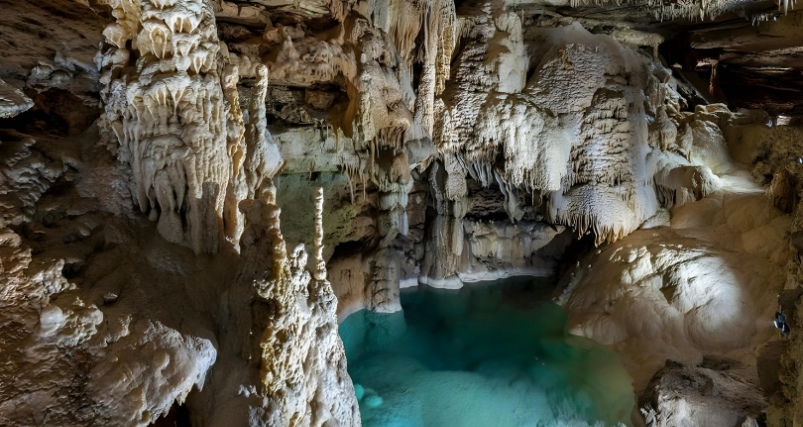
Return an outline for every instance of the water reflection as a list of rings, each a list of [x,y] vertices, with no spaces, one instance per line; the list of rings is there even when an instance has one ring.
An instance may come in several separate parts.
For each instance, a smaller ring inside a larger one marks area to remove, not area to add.
[[[353,314],[342,322],[340,329],[360,406],[364,427],[537,427],[629,424],[629,416],[634,401],[630,380],[615,353],[586,339],[570,336],[565,331],[566,313],[548,299],[553,283],[544,279],[514,278],[469,285],[459,290],[440,290],[422,286],[402,292],[403,313],[379,314],[364,310]]]

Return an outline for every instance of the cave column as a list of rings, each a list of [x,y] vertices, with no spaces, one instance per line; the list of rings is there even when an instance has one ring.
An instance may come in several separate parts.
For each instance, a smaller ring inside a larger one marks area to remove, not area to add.
[[[226,130],[227,109],[218,71],[219,45],[214,15],[208,2],[201,0],[146,0],[140,1],[114,0],[110,4],[117,21],[104,29],[105,44],[97,58],[103,73],[101,81],[105,86],[101,92],[107,126],[120,142],[116,157],[131,168],[131,191],[140,210],[156,221],[159,233],[168,241],[189,246],[197,253],[215,253],[218,248],[218,234],[221,227],[225,195],[231,169],[227,153]]]
[[[468,212],[469,202],[466,180],[465,171],[460,165],[456,154],[443,154],[443,162],[437,161],[431,166],[429,179],[430,190],[437,215],[432,221],[426,240],[424,260],[420,282],[434,286],[443,287],[459,287],[457,275],[461,261],[465,255],[465,234],[463,228],[463,219]]]

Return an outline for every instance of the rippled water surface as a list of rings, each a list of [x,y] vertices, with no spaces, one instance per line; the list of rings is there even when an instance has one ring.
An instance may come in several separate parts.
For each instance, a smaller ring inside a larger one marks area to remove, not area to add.
[[[577,426],[630,425],[629,418],[634,401],[630,380],[615,353],[586,339],[568,335],[565,329],[567,317],[563,309],[548,300],[553,283],[545,279],[513,278],[499,281],[470,284],[459,290],[440,290],[423,286],[402,292],[403,313],[381,314],[364,310],[347,317],[339,326],[365,427],[460,427]]]

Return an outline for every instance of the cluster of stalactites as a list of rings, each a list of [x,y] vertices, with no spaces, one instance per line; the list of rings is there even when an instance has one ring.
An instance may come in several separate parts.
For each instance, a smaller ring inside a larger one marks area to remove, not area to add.
[[[578,239],[588,234],[593,234],[596,247],[604,243],[613,243],[635,230],[626,225],[617,223],[618,224],[608,225],[602,224],[596,215],[579,212],[571,212],[561,223],[565,225],[573,227]]]
[[[281,156],[266,128],[265,103],[268,81],[267,67],[256,63],[252,68],[257,77],[257,83],[248,111],[250,120],[246,123],[240,107],[237,86],[241,70],[225,56],[221,54],[213,12],[206,1],[149,0],[145,1],[115,0],[112,5],[117,22],[110,24],[104,32],[108,46],[99,53],[96,60],[104,71],[101,81],[105,86],[101,93],[105,107],[108,126],[119,142],[118,159],[131,166],[132,192],[141,210],[153,220],[158,220],[157,229],[166,240],[192,247],[196,253],[217,251],[221,235],[238,251],[245,219],[237,207],[241,200],[259,198],[264,188],[263,182],[276,174],[282,165]]]
[[[104,32],[107,48],[99,52],[97,60],[104,72],[101,81],[105,86],[101,93],[109,127],[119,141],[118,158],[131,167],[133,192],[140,209],[158,222],[157,229],[166,240],[191,246],[197,252],[214,253],[218,247],[218,231],[221,224],[226,190],[230,175],[229,158],[226,151],[226,109],[217,64],[219,45],[212,9],[206,1],[145,0],[141,2],[128,0],[114,0],[111,5],[117,22],[110,24]]]
[[[790,8],[790,5],[793,11],[796,3],[796,0],[783,0],[779,2],[779,10],[783,9],[784,13],[787,14]]]
[[[425,14],[424,29],[423,64],[415,107],[415,120],[429,135],[433,134],[434,125],[436,121],[434,117],[435,111],[435,96],[439,95],[445,90],[445,81],[449,78],[451,58],[456,43],[457,29],[457,20],[454,2],[450,0],[436,0],[429,3]]]
[[[654,16],[661,21],[679,19],[687,19],[693,21],[697,21],[712,20],[723,14],[727,13],[742,12],[736,9],[737,2],[731,2],[720,0],[687,0],[676,2],[666,2],[663,0],[648,0],[648,5],[655,9]],[[787,13],[790,8],[794,9],[795,0],[781,0],[779,3],[779,11]],[[760,13],[748,17],[754,24],[763,20],[768,20],[767,16],[771,17],[777,14],[770,14]]]
[[[597,244],[617,240],[632,232],[667,200],[693,200],[709,192],[707,186],[696,191],[684,180],[656,198],[653,180],[657,163],[666,162],[669,169],[687,161],[675,156],[680,144],[676,119],[678,107],[671,100],[679,97],[667,71],[655,59],[635,47],[650,46],[654,53],[663,39],[658,35],[620,28],[608,35],[593,35],[577,24],[563,29],[542,30],[556,43],[543,57],[536,71],[522,66],[520,76],[532,75],[528,84],[506,86],[505,90],[482,87],[484,81],[497,82],[498,70],[488,69],[489,78],[481,79],[481,67],[492,62],[486,54],[493,42],[477,37],[467,41],[456,66],[457,87],[448,93],[452,98],[435,101],[438,117],[432,138],[445,163],[446,177],[443,181],[443,199],[457,203],[464,191],[466,174],[485,187],[497,184],[505,197],[504,207],[511,221],[518,221],[529,212],[542,212],[549,221],[570,226],[580,235],[593,234]],[[500,55],[498,61],[506,65],[504,76],[517,77],[518,63]],[[515,28],[515,17],[494,22],[496,28]],[[460,28],[494,29],[476,18],[473,27],[462,23]],[[532,196],[532,206],[522,206],[519,195],[523,192]],[[515,46],[516,38],[511,36],[508,45]],[[487,39],[495,33],[486,29]]]
[[[417,4],[406,2],[392,2],[390,13],[395,19],[389,23],[388,34],[397,52],[388,51],[382,57],[394,57],[405,67],[411,67],[416,57],[425,63],[412,114],[408,111],[400,82],[391,78],[381,59],[363,56],[361,62],[346,75],[353,84],[349,86],[349,96],[352,101],[346,116],[356,155],[339,155],[339,161],[348,176],[353,195],[353,182],[373,183],[383,192],[397,191],[398,183],[390,177],[392,170],[379,170],[380,152],[391,150],[398,161],[408,139],[416,139],[424,135],[433,135],[435,96],[443,92],[448,77],[452,53],[456,43],[458,27],[454,2],[450,0],[437,0],[432,2]],[[363,43],[356,33],[349,37],[352,43]],[[416,40],[423,34],[423,41],[416,54]]]
[[[725,1],[721,0],[683,0],[675,2],[671,2],[664,0],[647,0],[647,6],[651,8],[655,9],[655,17],[661,21],[668,20],[681,19],[698,20],[713,19],[725,12],[726,12]],[[571,7],[579,7],[592,3],[599,6],[603,6],[609,3],[621,6],[624,0],[570,0]],[[794,8],[795,0],[781,0],[779,3],[779,10],[783,10],[785,14],[790,7]]]

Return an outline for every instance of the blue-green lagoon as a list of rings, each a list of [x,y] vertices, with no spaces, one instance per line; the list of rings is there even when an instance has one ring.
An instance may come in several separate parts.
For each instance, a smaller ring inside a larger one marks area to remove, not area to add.
[[[631,382],[616,353],[587,339],[569,335],[566,330],[567,313],[548,299],[555,281],[539,278],[511,278],[498,281],[469,284],[458,290],[442,290],[424,286],[403,290],[401,297],[403,312],[384,314],[363,310],[350,315],[339,327],[365,427],[512,427],[593,426],[628,425],[634,399]]]

